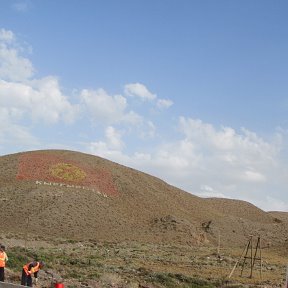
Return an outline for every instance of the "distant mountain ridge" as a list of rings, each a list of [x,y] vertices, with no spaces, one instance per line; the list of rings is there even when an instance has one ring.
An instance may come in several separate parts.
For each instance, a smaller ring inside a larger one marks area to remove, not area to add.
[[[107,160],[99,157],[78,152],[63,150],[40,150],[13,154],[0,157],[0,208],[1,230],[4,234],[43,238],[60,238],[80,240],[111,241],[133,241],[157,243],[183,243],[193,245],[216,245],[219,234],[223,245],[236,246],[245,245],[248,235],[259,235],[263,240],[263,245],[269,245],[283,247],[288,243],[288,213],[280,212],[265,212],[249,203],[237,200],[212,198],[204,199],[193,195],[170,185],[155,177]]]

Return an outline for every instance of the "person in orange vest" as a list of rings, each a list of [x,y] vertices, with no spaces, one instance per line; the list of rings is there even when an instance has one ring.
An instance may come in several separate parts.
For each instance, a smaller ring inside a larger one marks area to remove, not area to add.
[[[38,281],[38,271],[44,267],[45,265],[46,264],[42,261],[32,261],[23,266],[22,273],[21,281],[21,285],[26,286],[32,287],[32,274],[34,274],[36,285]]]
[[[7,254],[6,254],[5,250],[5,246],[1,244],[0,247],[0,282],[4,282],[5,278],[4,275],[4,271],[6,264],[6,263],[8,260]]]

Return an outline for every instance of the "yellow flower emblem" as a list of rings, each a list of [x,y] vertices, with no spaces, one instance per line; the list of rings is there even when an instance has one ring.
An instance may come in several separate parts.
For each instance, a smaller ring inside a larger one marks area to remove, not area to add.
[[[86,173],[81,169],[76,166],[66,163],[59,163],[55,165],[54,165],[50,168],[50,172],[52,176],[62,180],[71,181],[76,182],[84,180],[86,177]]]

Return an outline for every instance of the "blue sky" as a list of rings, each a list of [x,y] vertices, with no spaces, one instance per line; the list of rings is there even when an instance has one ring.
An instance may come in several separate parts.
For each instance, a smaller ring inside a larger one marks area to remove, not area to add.
[[[201,197],[224,197],[249,201],[262,209],[288,211],[288,148],[287,144],[288,118],[288,56],[288,3],[283,0],[200,1],[188,0],[97,0],[25,1],[1,0],[0,5],[0,155],[36,149],[69,149],[97,155],[156,176],[171,184]]]

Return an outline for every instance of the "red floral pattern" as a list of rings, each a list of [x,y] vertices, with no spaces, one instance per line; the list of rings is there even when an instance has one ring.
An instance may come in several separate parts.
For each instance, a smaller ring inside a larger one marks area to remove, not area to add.
[[[74,161],[68,160],[63,157],[54,156],[47,153],[40,152],[38,153],[29,153],[23,154],[19,157],[18,168],[18,172],[16,178],[19,180],[34,180],[61,183],[69,185],[77,185],[93,189],[109,196],[115,196],[119,194],[117,189],[113,182],[113,179],[110,171],[106,170],[103,168],[98,168],[92,169]],[[63,178],[55,177],[52,172],[54,167],[59,164],[64,164],[76,166],[79,170],[83,172],[86,177],[79,179],[72,180],[68,180]]]

